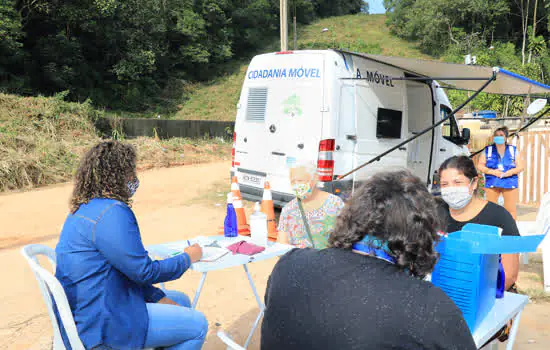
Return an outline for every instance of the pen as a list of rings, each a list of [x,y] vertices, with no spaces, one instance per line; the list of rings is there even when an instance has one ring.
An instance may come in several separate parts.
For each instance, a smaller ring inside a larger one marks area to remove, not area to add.
[[[191,246],[190,242],[191,241],[187,240],[188,246]]]

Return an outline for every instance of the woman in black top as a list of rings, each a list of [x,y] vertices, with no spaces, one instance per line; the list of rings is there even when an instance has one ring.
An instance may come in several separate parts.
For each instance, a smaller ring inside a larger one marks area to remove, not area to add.
[[[433,270],[437,257],[433,247],[438,237],[439,225],[437,207],[422,181],[407,171],[392,172],[372,176],[344,208],[329,239],[330,248],[324,250],[296,249],[283,256],[276,265],[269,279],[265,297],[266,308],[262,329],[261,350],[356,349],[454,349],[467,350],[476,348],[472,337],[460,311],[444,291],[421,279]]]
[[[449,214],[447,228],[448,233],[460,231],[464,225],[471,223],[494,226],[502,228],[502,235],[519,236],[519,232],[515,221],[510,213],[504,208],[491,202],[486,201],[477,195],[478,183],[478,173],[472,160],[466,156],[457,156],[447,159],[439,169],[442,199],[449,205]],[[502,260],[506,278],[505,285],[505,291],[513,288],[518,275],[519,259],[517,254],[504,254]]]

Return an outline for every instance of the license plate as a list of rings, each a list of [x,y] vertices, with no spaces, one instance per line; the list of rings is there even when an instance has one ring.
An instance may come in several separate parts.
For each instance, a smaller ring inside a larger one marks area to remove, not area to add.
[[[256,187],[264,187],[265,177],[257,175],[245,174],[240,174],[238,175],[239,183]]]

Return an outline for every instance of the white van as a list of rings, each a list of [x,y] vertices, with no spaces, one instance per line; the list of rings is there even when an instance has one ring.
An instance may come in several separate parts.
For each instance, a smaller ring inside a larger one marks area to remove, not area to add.
[[[403,69],[353,53],[333,50],[268,53],[254,57],[248,68],[237,109],[231,175],[237,175],[243,197],[249,200],[261,200],[265,180],[270,182],[275,204],[280,207],[294,198],[289,179],[289,165],[296,161],[317,162],[322,188],[345,198],[350,195],[354,188],[376,170],[392,167],[405,167],[431,185],[434,173],[444,160],[453,155],[468,154],[467,147],[468,137],[462,137],[454,117],[444,125],[341,180],[334,181],[341,175],[370,160],[448,115],[452,107],[444,92],[435,81],[397,80],[401,77],[415,77]]]

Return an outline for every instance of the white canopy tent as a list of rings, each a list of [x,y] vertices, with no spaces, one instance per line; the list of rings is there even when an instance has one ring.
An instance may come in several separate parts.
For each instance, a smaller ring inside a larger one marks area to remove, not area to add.
[[[511,95],[538,95],[550,93],[550,86],[541,83],[501,68],[448,63],[436,61],[399,57],[393,57],[340,51],[344,53],[363,57],[374,61],[401,69],[418,76],[437,80],[440,84],[454,87],[458,89],[473,91],[478,91],[495,73],[496,79],[483,90],[483,92],[496,94]]]
[[[496,94],[521,96],[550,94],[550,86],[541,83],[501,68],[457,64],[409,58],[364,54],[339,50],[334,50],[343,54],[358,56],[405,71],[413,75],[408,77],[391,77],[395,80],[434,80],[443,85],[463,90],[474,91],[462,104],[444,118],[377,156],[367,162],[340,176],[339,180],[372,163],[432,130],[449,119],[477,96],[481,92]],[[550,109],[547,109],[520,130],[522,130],[547,113]],[[361,78],[343,78],[347,79],[363,79]],[[539,110],[547,104],[543,103]]]

